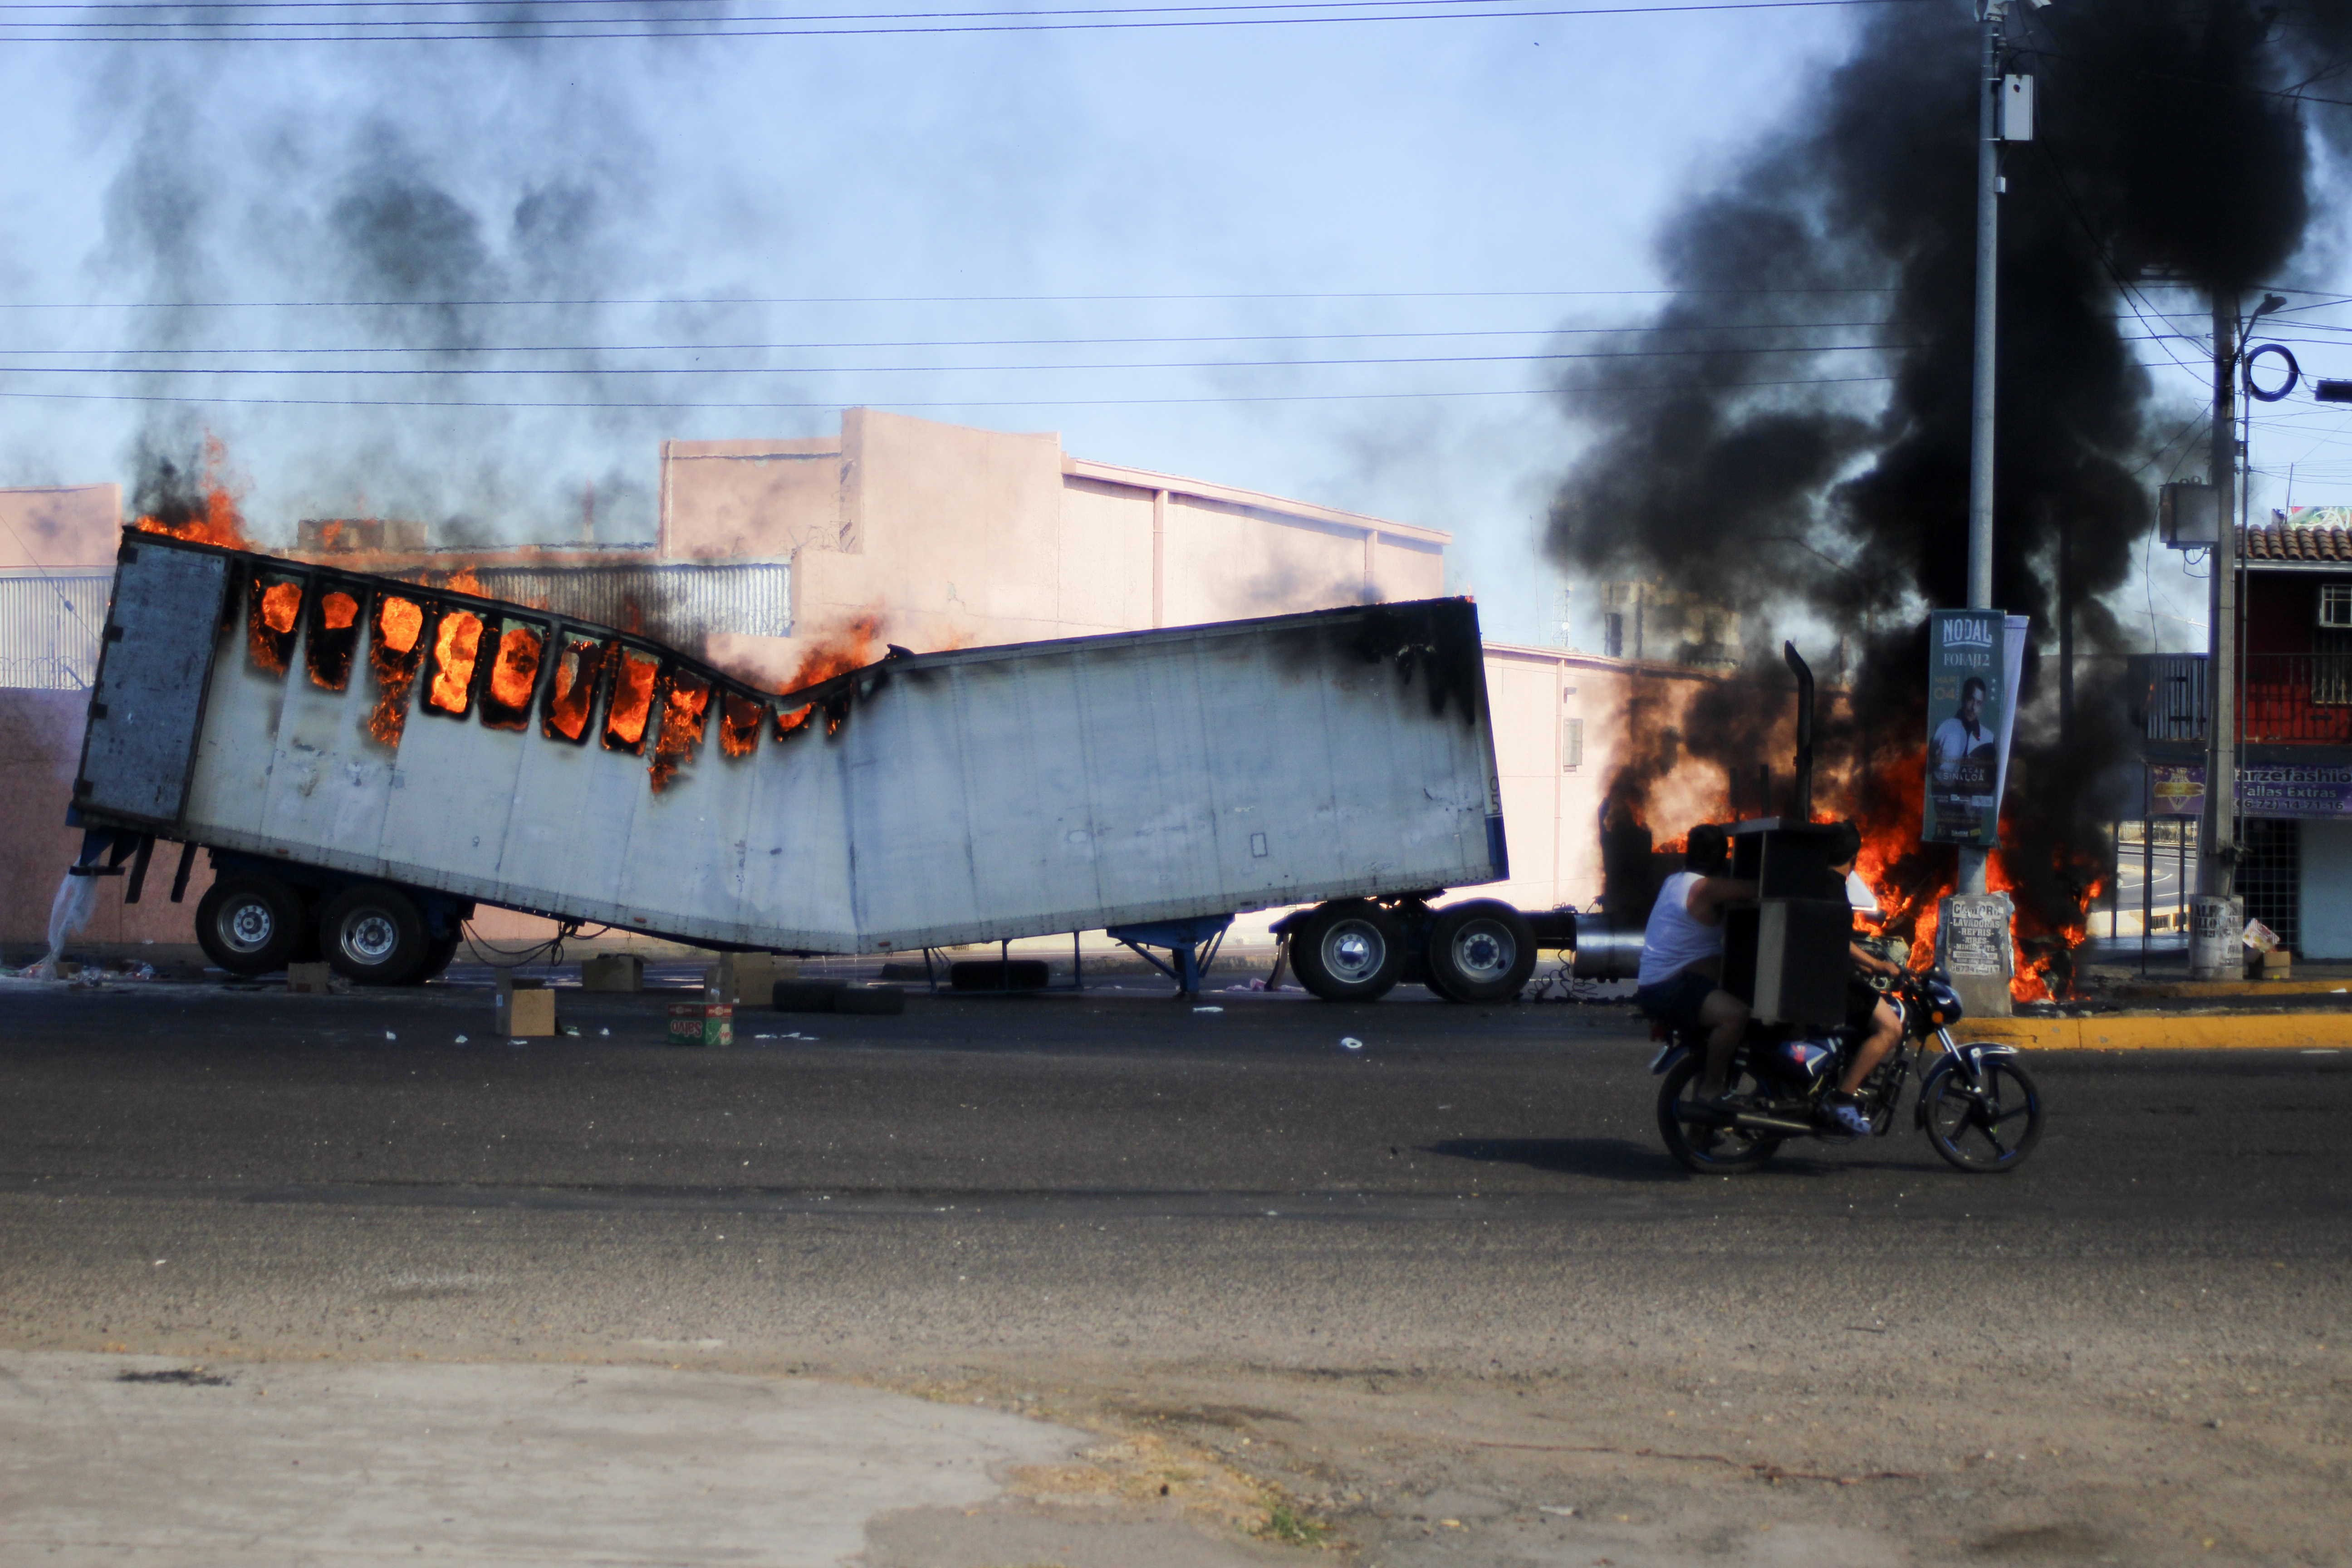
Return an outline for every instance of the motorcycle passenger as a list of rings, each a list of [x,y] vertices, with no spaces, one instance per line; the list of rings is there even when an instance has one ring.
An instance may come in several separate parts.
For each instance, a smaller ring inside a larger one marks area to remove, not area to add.
[[[1730,860],[1728,837],[1722,826],[1707,824],[1692,828],[1685,842],[1685,869],[1667,877],[1649,914],[1637,978],[1636,1005],[1645,1016],[1673,1030],[1706,1030],[1707,1043],[1698,1089],[1704,1098],[1719,1100],[1727,1089],[1727,1071],[1749,1018],[1748,1005],[1720,986],[1726,905],[1756,897],[1757,883],[1726,877]]]
[[[1871,1132],[1871,1123],[1855,1099],[1863,1082],[1900,1040],[1902,1029],[1900,1016],[1858,973],[1849,978],[1846,1024],[1864,1036],[1838,1087],[1828,1099],[1829,1110],[1841,1127],[1860,1136]],[[1844,879],[1849,903],[1858,916],[1874,916],[1880,911],[1874,894],[1854,871],[1862,837],[1851,821],[1835,824],[1830,852],[1832,870]],[[1850,956],[1858,971],[1892,977],[1901,975],[1901,967],[1869,952],[1857,942],[1849,942]]]

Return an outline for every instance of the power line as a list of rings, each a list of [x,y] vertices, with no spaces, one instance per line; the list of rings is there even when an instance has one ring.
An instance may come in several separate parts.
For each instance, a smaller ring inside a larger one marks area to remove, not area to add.
[[[819,401],[554,401],[339,399],[0,391],[0,399],[152,404],[352,407],[563,410],[835,410],[846,407],[931,408],[1035,407],[1235,404],[1570,395],[1559,387],[1537,387],[1464,391],[1328,394],[1283,394],[1146,397],[1067,397],[1010,400],[948,399],[918,402],[841,400]],[[1716,388],[1773,388],[1785,386],[1881,384],[1894,380],[1890,375],[1869,375],[1717,383]],[[1573,395],[1687,391],[1685,383],[1578,387]]]
[[[0,310],[271,310],[685,307],[730,307],[1027,303],[1161,303],[1685,297],[1894,293],[1900,285],[1724,289],[1499,289],[1398,291],[1211,292],[1179,294],[1012,294],[941,296],[640,297],[454,300],[0,301]]]
[[[846,13],[658,19],[627,16],[551,24],[519,16],[494,32],[425,31],[482,23],[373,21],[343,24],[185,22],[138,23],[0,22],[0,28],[58,27],[112,29],[54,35],[17,33],[12,41],[53,43],[488,41],[872,36],[1340,25],[1360,23],[1630,16],[1926,4],[1931,0],[1693,0],[1673,5],[1513,10],[1430,12],[1372,11],[1368,6],[1393,3],[1452,5],[1459,0],[1328,0],[1348,15],[1297,15],[1327,2],[1122,8],[1095,12]],[[1019,15],[1091,16],[1098,19],[965,23],[943,18]],[[192,29],[232,26],[281,29],[234,35]],[[295,33],[287,27],[326,26],[346,30]],[[134,26],[173,30],[124,35],[120,29]],[[821,26],[749,26],[745,23],[815,23]],[[1250,15],[1185,15],[1213,10]],[[352,31],[359,27],[405,29],[397,31]],[[839,26],[875,22],[910,25]],[[1099,19],[1110,16],[1138,17],[1130,20]]]

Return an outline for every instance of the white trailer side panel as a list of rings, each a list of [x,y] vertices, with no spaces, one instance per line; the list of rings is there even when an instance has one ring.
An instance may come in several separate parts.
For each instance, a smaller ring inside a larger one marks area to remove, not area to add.
[[[1453,600],[891,659],[770,705],[750,755],[724,756],[719,739],[725,678],[673,654],[667,668],[714,682],[703,740],[659,790],[648,772],[660,705],[647,721],[645,757],[604,746],[601,706],[581,744],[541,730],[554,658],[546,659],[530,725],[519,732],[424,706],[430,667],[418,672],[396,749],[369,730],[379,690],[362,649],[341,692],[311,677],[301,644],[279,673],[250,652],[246,599],[259,573],[360,597],[362,626],[385,593],[511,620],[519,607],[288,563],[214,551],[233,563],[227,600],[184,609],[219,626],[209,671],[185,699],[201,712],[184,812],[168,836],[565,917],[711,942],[813,951],[888,951],[1493,881],[1506,872],[1475,608]],[[146,540],[126,553],[122,583],[161,582],[194,546]],[[619,636],[550,616],[530,624],[550,635]],[[815,701],[811,720],[780,739],[774,713]]]

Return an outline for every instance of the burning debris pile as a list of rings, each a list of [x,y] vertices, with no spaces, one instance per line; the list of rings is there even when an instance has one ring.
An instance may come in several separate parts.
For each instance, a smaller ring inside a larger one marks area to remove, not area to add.
[[[1613,347],[1657,353],[1629,390],[1623,370],[1575,371],[1562,386],[1567,407],[1595,437],[1554,500],[1547,542],[1561,563],[1592,574],[1640,574],[1733,604],[1759,628],[1804,615],[1833,626],[1862,656],[1850,693],[1824,713],[1822,810],[1864,826],[1865,863],[1913,936],[1931,936],[1936,900],[1956,879],[1952,851],[1919,846],[1927,608],[1964,604],[1971,368],[1978,40],[1966,6],[1899,6],[1864,21],[1852,54],[1728,183],[1687,205],[1659,240],[1674,301]],[[2032,621],[2014,762],[1991,885],[2016,900],[2021,996],[2065,988],[2088,901],[2113,873],[2103,833],[2128,744],[2120,703],[2105,700],[2127,643],[2107,601],[2124,584],[2150,517],[2156,457],[2197,428],[2196,377],[2159,395],[2130,347],[2145,332],[2171,331],[2145,302],[2154,278],[2203,293],[2272,284],[2302,247],[2318,163],[2343,153],[2352,116],[2328,108],[2305,123],[2293,93],[2352,50],[2352,6],[2299,7],[2291,18],[2246,0],[2075,0],[2063,8],[2012,7],[2010,69],[2035,74],[2042,120],[2034,142],[2010,148],[2003,203],[1994,604]],[[1787,686],[1755,648],[1756,672],[1781,699],[1714,701],[1680,722],[1681,753],[1724,767],[1726,809],[1759,758],[1786,754],[1765,731],[1788,711]],[[1613,794],[1638,813],[1660,776],[1646,751]]]

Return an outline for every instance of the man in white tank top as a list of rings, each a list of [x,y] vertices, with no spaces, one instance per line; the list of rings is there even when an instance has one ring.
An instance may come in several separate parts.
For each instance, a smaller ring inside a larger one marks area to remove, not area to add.
[[[1648,917],[1635,1001],[1643,1013],[1670,1028],[1707,1030],[1707,1047],[1699,1087],[1701,1094],[1713,1099],[1725,1092],[1727,1069],[1750,1016],[1748,1005],[1720,987],[1724,909],[1730,903],[1757,897],[1757,884],[1723,875],[1729,868],[1728,837],[1721,826],[1709,824],[1692,828],[1685,842],[1685,869],[1667,878]]]

